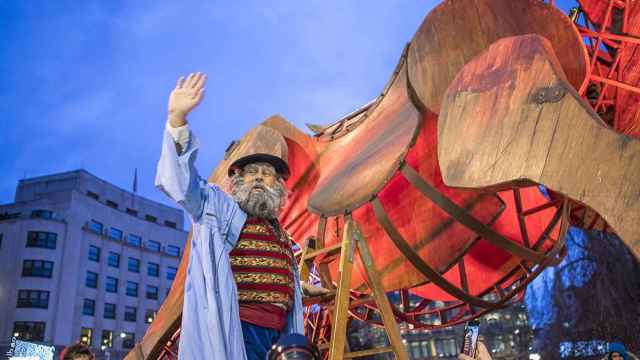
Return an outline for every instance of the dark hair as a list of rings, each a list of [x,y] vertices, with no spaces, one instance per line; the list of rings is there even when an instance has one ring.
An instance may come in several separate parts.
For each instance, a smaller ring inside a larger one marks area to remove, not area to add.
[[[86,355],[92,360],[96,359],[94,354],[93,354],[88,346],[82,343],[78,342],[65,348],[62,352],[59,359],[62,360],[74,360],[76,357]]]

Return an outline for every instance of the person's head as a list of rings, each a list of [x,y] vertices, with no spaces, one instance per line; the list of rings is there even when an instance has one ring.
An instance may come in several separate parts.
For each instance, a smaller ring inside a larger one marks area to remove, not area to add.
[[[274,346],[273,344],[267,355],[267,360],[318,360],[321,358],[317,347],[303,335],[294,333],[292,334],[283,335]]]
[[[609,360],[627,360],[627,354],[626,349],[623,344],[619,343],[610,343],[609,346]]]
[[[242,209],[250,215],[260,218],[271,219],[277,218],[280,210],[284,205],[286,201],[287,195],[283,177],[270,162],[253,162],[245,165],[240,169],[235,169],[231,179],[231,195],[239,204]]]
[[[76,343],[65,348],[62,352],[60,356],[60,360],[95,360],[95,355],[93,354],[88,346],[82,343]]]

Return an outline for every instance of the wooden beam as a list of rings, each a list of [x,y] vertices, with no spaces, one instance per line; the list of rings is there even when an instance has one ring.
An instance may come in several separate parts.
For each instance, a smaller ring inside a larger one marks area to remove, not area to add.
[[[337,294],[335,300],[329,355],[330,360],[344,359],[344,351],[347,337],[346,333],[349,313],[348,315],[350,296],[350,288],[353,265],[353,260],[355,249],[355,242],[353,238],[353,221],[350,216],[347,217],[343,231],[342,246],[339,267],[339,280]]]
[[[408,360],[409,358],[402,340],[399,328],[383,286],[378,272],[375,267],[371,253],[365,239],[357,227],[354,222],[353,227],[354,236],[357,243],[359,252],[368,280],[369,285],[372,291],[378,307],[388,337],[396,359],[403,360]]]

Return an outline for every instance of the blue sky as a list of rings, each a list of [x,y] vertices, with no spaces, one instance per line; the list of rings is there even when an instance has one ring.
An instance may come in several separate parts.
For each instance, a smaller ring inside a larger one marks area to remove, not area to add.
[[[178,75],[193,71],[203,71],[209,74],[206,97],[189,119],[204,143],[198,162],[200,171],[206,175],[214,168],[229,142],[271,114],[279,113],[300,127],[305,123],[328,123],[367,102],[379,93],[390,75],[404,46],[436,1],[395,0],[391,1],[190,1],[84,1],[6,0],[0,2],[0,114],[0,145],[4,152],[0,159],[0,203],[12,202],[18,179],[83,168],[123,188],[131,189],[134,168],[138,168],[140,195],[169,203],[152,185],[166,113],[166,99]]]

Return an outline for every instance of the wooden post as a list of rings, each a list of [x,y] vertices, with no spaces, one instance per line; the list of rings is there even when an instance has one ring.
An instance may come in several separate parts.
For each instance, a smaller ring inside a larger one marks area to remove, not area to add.
[[[330,345],[329,359],[335,360],[344,358],[344,352],[346,341],[346,335],[350,295],[350,287],[353,265],[353,260],[355,249],[355,243],[353,239],[353,220],[347,215],[343,232],[342,244],[339,268],[339,279],[338,288],[334,303],[334,314]]]
[[[360,256],[368,278],[369,285],[372,291],[378,307],[384,326],[396,359],[403,360],[408,360],[409,358],[403,343],[397,323],[390,304],[383,287],[378,272],[375,268],[369,248],[364,238],[355,224],[353,224],[353,237],[355,238],[359,251]]]

